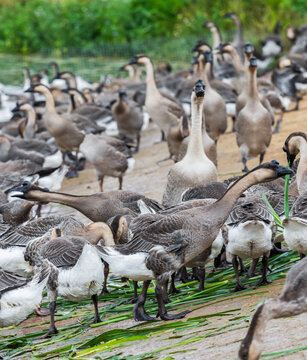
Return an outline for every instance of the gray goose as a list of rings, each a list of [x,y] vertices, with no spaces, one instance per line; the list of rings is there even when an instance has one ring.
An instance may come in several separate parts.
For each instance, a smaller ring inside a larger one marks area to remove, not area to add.
[[[127,191],[112,191],[105,193],[98,193],[90,195],[85,195],[81,196],[56,192],[51,192],[33,185],[29,182],[24,182],[22,186],[12,189],[17,192],[12,196],[33,201],[50,202],[58,203],[72,207],[81,212],[91,220],[95,222],[106,222],[111,218],[118,215],[130,215],[135,217],[142,213],[150,213],[160,211],[164,207],[155,201],[135,192]]]
[[[51,268],[47,262],[43,261],[36,267],[35,274],[32,278],[26,278],[0,268],[0,328],[18,324],[27,318],[39,305],[42,299],[43,290],[47,283],[51,272]]]
[[[235,205],[223,227],[222,232],[228,255],[230,255],[235,272],[237,284],[234,291],[245,289],[239,278],[238,263],[237,257],[243,259],[252,258],[254,260],[248,274],[247,278],[251,277],[254,271],[260,256],[263,256],[262,261],[262,276],[257,285],[269,284],[266,275],[268,264],[268,258],[273,245],[273,239],[275,235],[274,219],[266,203],[260,198],[253,196],[249,196],[242,199]]]
[[[131,64],[144,65],[146,69],[146,95],[145,106],[146,110],[154,122],[158,125],[162,132],[163,141],[168,132],[171,125],[177,124],[180,117],[184,115],[184,111],[182,107],[177,103],[175,99],[171,100],[167,97],[161,94],[157,87],[154,76],[154,71],[153,64],[151,60],[148,56],[144,55],[137,55],[128,63]]]
[[[249,74],[249,81],[248,98],[246,104],[237,117],[235,126],[236,130],[236,138],[238,146],[240,150],[244,167],[243,171],[248,171],[246,164],[247,158],[248,155],[255,156],[260,155],[260,163],[262,163],[265,154],[271,142],[272,132],[271,126],[272,122],[269,112],[264,108],[259,99],[257,87],[256,71],[257,69],[257,61],[255,57],[250,57]]]
[[[163,299],[165,292],[165,285],[169,276],[211,246],[238,199],[245,190],[255,184],[271,180],[294,172],[290,169],[280,166],[276,160],[259,166],[247,174],[231,186],[221,199],[210,205],[178,212],[170,216],[165,217],[159,214],[139,216],[134,223],[135,229],[132,240],[126,244],[113,247],[102,247],[101,256],[109,265],[112,272],[117,275],[126,277],[136,281],[145,280],[143,289],[134,308],[134,317],[139,320],[147,320],[151,319],[144,310],[147,289],[151,280],[156,279],[156,295],[158,303],[158,314],[162,319],[167,320],[184,317],[187,311],[176,315],[171,315],[167,313]]]
[[[307,311],[307,259],[305,258],[297,264],[293,265],[287,276],[285,285],[281,294],[278,298],[267,300],[259,306],[254,314],[247,333],[240,346],[238,356],[240,360],[256,360],[260,359],[262,348],[265,338],[265,327],[268,320],[298,315]]]
[[[101,293],[104,276],[104,265],[95,246],[98,241],[88,242],[83,237],[71,236],[63,236],[60,230],[56,228],[52,232],[49,238],[43,240],[39,239],[32,241],[27,247],[25,254],[25,258],[32,266],[36,266],[42,261],[48,261],[52,269],[50,275],[47,287],[50,303],[49,307],[50,311],[50,324],[48,332],[42,338],[46,338],[58,333],[55,325],[54,316],[57,296],[61,296],[73,301],[79,301],[91,298],[94,304],[95,312],[94,323],[101,322],[98,310],[98,300],[97,295]]]
[[[122,138],[128,140],[136,138],[137,142],[135,152],[139,151],[140,140],[141,136],[141,131],[143,124],[143,116],[141,108],[137,106],[138,104],[134,102],[127,100],[127,93],[124,91],[119,91],[119,95],[117,101],[113,104],[112,109],[112,116],[116,119],[119,135]]]

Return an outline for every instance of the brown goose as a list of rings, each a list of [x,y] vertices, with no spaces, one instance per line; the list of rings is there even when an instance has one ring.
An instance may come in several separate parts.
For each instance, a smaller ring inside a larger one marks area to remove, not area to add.
[[[86,195],[80,196],[55,192],[51,192],[33,185],[29,182],[24,182],[23,185],[11,190],[17,192],[12,196],[33,201],[52,202],[63,204],[74,208],[82,213],[94,222],[106,222],[111,218],[118,215],[130,215],[134,217],[142,213],[154,213],[164,208],[161,205],[155,201],[135,192],[127,191],[112,191],[105,193],[98,193],[90,195]]]
[[[156,279],[156,295],[159,309],[158,314],[164,320],[182,318],[188,311],[175,315],[169,315],[164,305],[163,296],[165,292],[165,285],[170,275],[211,246],[238,199],[245,190],[255,184],[268,181],[294,172],[289,169],[279,165],[276,160],[259,166],[254,169],[232,185],[220,200],[208,206],[198,207],[178,212],[167,217],[157,214],[140,216],[134,220],[134,231],[132,240],[126,244],[113,247],[104,247],[101,254],[103,259],[109,264],[111,270],[114,274],[136,280],[144,280],[144,287],[134,308],[134,317],[139,320],[147,320],[151,319],[144,310],[144,305],[146,298],[146,292],[151,279]]]
[[[177,124],[180,117],[184,115],[184,109],[174,101],[170,100],[169,98],[162,95],[158,89],[155,81],[153,64],[151,60],[148,56],[144,55],[137,55],[128,63],[131,64],[144,65],[146,69],[146,97],[145,104],[146,110],[152,119],[159,127],[164,135],[165,137],[168,132],[171,125]]]
[[[297,264],[293,265],[287,276],[286,283],[280,296],[276,299],[271,299],[267,300],[258,307],[252,319],[247,333],[240,346],[238,355],[240,360],[256,360],[260,359],[262,348],[265,338],[265,327],[268,320],[298,315],[307,311],[307,259],[304,259]]]
[[[236,131],[237,135],[236,138],[238,146],[240,150],[244,167],[243,171],[248,171],[246,164],[247,158],[248,155],[255,156],[260,155],[260,163],[262,163],[265,154],[270,144],[272,133],[271,125],[272,123],[269,112],[264,108],[259,99],[257,87],[256,71],[257,69],[257,61],[255,57],[250,57],[249,74],[249,81],[248,98],[245,106],[240,112],[236,121]]]
[[[216,180],[217,174],[216,167],[208,158],[204,152],[202,141],[202,107],[204,102],[205,92],[205,83],[200,79],[195,85],[191,95],[192,113],[192,128],[188,146],[187,152],[183,159],[172,166],[168,175],[168,179],[162,202],[164,206],[171,206],[180,202],[182,193],[187,189],[198,184]]]
[[[127,100],[127,93],[124,91],[119,91],[119,96],[117,100],[112,107],[112,115],[116,120],[119,133],[120,137],[128,140],[136,138],[137,142],[135,152],[139,152],[139,148],[141,135],[140,135],[143,124],[143,115],[141,110],[137,103]]]

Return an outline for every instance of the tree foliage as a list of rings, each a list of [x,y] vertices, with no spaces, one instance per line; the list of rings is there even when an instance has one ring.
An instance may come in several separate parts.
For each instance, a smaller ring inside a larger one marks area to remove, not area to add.
[[[233,11],[240,15],[245,30],[261,35],[271,32],[277,20],[281,20],[284,29],[289,23],[298,26],[306,20],[306,0],[260,0],[253,2],[245,0],[111,0],[0,0],[0,48],[1,52],[20,53],[31,53],[54,47],[75,47],[90,48],[96,44],[109,43],[120,43],[160,37],[177,38],[184,36],[206,34],[207,30],[200,27],[205,19],[210,19],[217,23],[222,30],[231,30],[234,26],[232,22],[222,17],[225,12]]]

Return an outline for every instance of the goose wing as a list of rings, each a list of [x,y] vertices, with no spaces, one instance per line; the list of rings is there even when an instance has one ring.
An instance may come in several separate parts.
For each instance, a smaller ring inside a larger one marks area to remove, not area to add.
[[[168,248],[172,247],[175,244],[177,249],[179,242],[181,247],[186,245],[184,243],[183,228],[185,221],[185,217],[177,214],[170,216],[163,216],[159,214],[147,214],[139,217],[141,218],[134,224],[134,231],[132,240],[123,245],[116,246],[115,248],[122,253],[129,254],[139,252],[149,252],[154,247],[159,245]]]
[[[299,196],[292,206],[289,215],[293,217],[297,217],[305,219],[307,219],[307,195],[303,194],[304,195]]]
[[[228,218],[226,222],[227,225],[238,225],[239,223],[243,223],[250,220],[257,220],[262,221],[268,224],[270,224],[273,220],[272,214],[270,212],[265,202],[261,199],[257,200],[253,199],[244,199],[239,202],[233,209]]]
[[[12,228],[1,236],[0,237],[0,246],[4,247],[13,246],[20,246],[25,247],[29,241],[42,236],[52,229],[56,227],[60,227],[64,233],[71,231],[79,226],[84,226],[79,221],[69,217],[61,216],[51,216],[49,217],[41,218],[31,221],[25,225],[19,226],[15,228]]]
[[[4,292],[18,288],[26,284],[30,279],[18,275],[4,270],[0,267],[0,294],[3,294]]]
[[[82,238],[72,237],[68,238],[60,237],[51,240],[43,246],[40,253],[42,257],[46,259],[50,262],[57,267],[73,267],[78,261],[80,257],[84,247],[86,243]]]

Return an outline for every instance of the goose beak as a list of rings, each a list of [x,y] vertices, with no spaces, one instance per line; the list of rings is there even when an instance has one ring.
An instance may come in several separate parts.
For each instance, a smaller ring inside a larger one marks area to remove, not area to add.
[[[289,164],[289,165],[291,168],[293,164],[296,157],[296,155],[292,154],[291,155],[288,151],[287,154],[287,160]]]
[[[232,16],[232,13],[230,12],[226,12],[228,13],[224,14],[223,18],[230,18],[231,20]]]
[[[207,27],[209,23],[209,21],[205,21],[202,26],[203,27]]]
[[[35,92],[35,85],[32,84],[28,89],[23,92],[30,92],[28,93]]]
[[[205,84],[202,80],[198,80],[194,87],[195,91],[196,97],[203,97],[205,94]]]
[[[250,66],[254,68],[257,67],[257,58],[253,56],[253,57],[250,58]]]
[[[246,54],[250,54],[252,53],[254,49],[253,50],[253,45],[250,43],[245,43],[244,48],[244,50]]]
[[[278,177],[279,177],[287,175],[294,175],[294,171],[291,169],[280,165],[278,166],[277,166],[276,170]]]
[[[119,71],[125,71],[126,69],[125,70],[126,64],[122,66],[119,68]]]
[[[129,61],[128,65],[138,64],[137,59],[138,58],[134,57]]]

